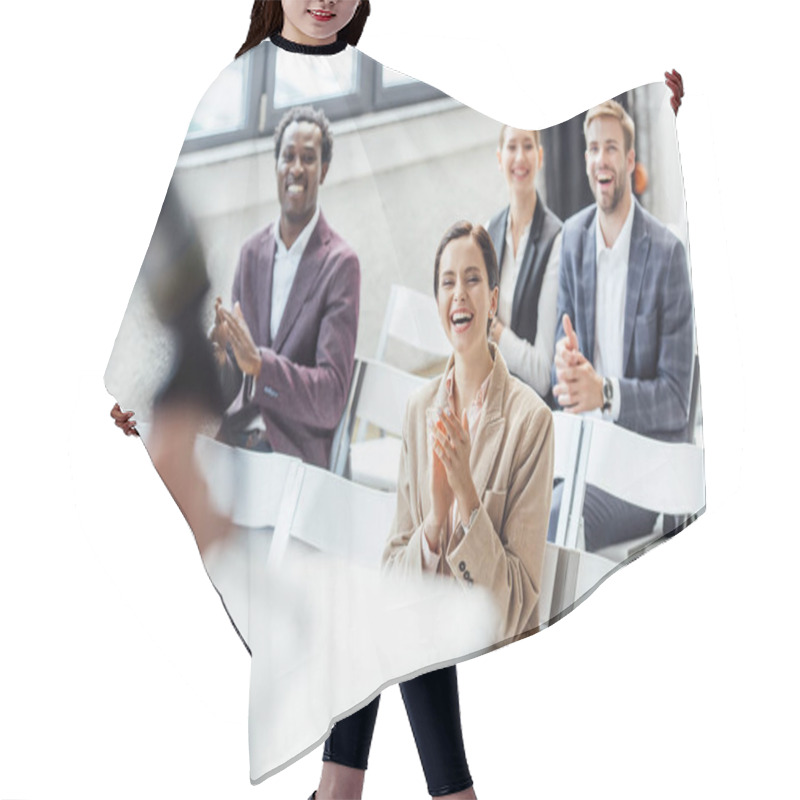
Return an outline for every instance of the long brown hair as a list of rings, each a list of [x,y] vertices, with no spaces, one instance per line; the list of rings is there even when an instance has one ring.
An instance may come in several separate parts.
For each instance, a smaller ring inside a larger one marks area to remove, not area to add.
[[[280,34],[283,28],[283,10],[280,0],[255,0],[251,13],[250,27],[245,41],[236,54],[236,59],[265,40],[275,34]],[[346,40],[348,44],[354,46],[358,43],[367,19],[370,13],[370,0],[361,0],[352,19],[338,34],[337,38]]]

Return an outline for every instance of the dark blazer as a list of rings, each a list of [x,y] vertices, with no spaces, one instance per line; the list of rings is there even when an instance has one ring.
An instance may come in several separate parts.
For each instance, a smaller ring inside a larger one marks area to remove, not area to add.
[[[619,376],[620,398],[620,415],[617,423],[638,433],[667,441],[686,440],[693,362],[694,327],[691,289],[685,248],[679,239],[635,201],[628,270],[625,309],[596,310],[596,205],[589,206],[566,221],[563,229],[559,288],[557,341],[564,335],[561,321],[565,312],[569,314],[576,332],[581,353],[592,361],[595,343],[595,319],[597,313],[624,313],[623,376]]]
[[[306,462],[325,468],[329,466],[333,434],[345,408],[353,371],[359,309],[360,269],[357,256],[347,243],[328,226],[321,213],[298,267],[275,339],[270,334],[272,283],[275,248],[274,223],[254,235],[242,247],[232,290],[232,303],[240,302],[244,317],[261,352],[262,368],[254,387],[253,402],[261,412],[272,448],[276,451],[300,457]]]
[[[545,206],[537,192],[537,199],[528,239],[515,288],[512,306],[512,314],[509,326],[516,335],[534,345],[537,331],[539,299],[546,267],[551,254],[554,241],[562,227],[561,220]],[[500,269],[502,269],[506,240],[506,235],[510,206],[506,206],[489,221],[488,230],[496,251]],[[551,391],[544,400],[552,407],[555,407]]]

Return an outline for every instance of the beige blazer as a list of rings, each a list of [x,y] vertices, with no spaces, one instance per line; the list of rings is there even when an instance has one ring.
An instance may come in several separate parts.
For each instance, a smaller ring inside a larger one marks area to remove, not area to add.
[[[437,572],[454,577],[467,591],[475,585],[486,587],[494,597],[501,618],[497,639],[498,643],[537,627],[537,605],[540,589],[553,482],[553,421],[549,408],[530,387],[510,375],[501,354],[491,344],[494,363],[481,416],[472,443],[470,460],[472,475],[481,505],[468,531],[459,523],[444,549]],[[407,406],[398,481],[397,512],[383,556],[385,569],[412,575],[423,574],[422,548],[423,522],[430,508],[429,447],[425,412],[428,407],[448,405],[444,378],[433,381],[413,396]],[[452,355],[444,375],[454,362]]]

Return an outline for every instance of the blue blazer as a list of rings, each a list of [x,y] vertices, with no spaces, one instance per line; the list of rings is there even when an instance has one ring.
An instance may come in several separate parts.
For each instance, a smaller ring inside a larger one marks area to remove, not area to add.
[[[635,200],[626,292],[623,349],[624,374],[619,377],[620,413],[617,423],[640,434],[668,441],[686,441],[693,365],[694,339],[693,305],[685,248],[678,238],[650,214]],[[595,344],[596,248],[596,208],[594,204],[564,222],[559,280],[557,341],[564,336],[562,321],[563,313],[568,313],[576,331],[581,352],[591,361]]]

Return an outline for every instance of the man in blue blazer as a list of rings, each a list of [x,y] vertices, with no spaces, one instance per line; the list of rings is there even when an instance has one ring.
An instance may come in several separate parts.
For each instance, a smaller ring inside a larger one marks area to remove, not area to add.
[[[693,365],[693,308],[685,248],[678,238],[639,205],[631,193],[631,177],[635,164],[633,121],[619,103],[611,100],[588,111],[584,125],[587,174],[596,203],[573,216],[563,226],[553,393],[559,405],[568,412],[595,414],[643,435],[667,441],[686,441]],[[587,551],[642,536],[651,531],[657,516],[588,485],[584,505],[584,532]],[[561,492],[554,496],[549,535],[554,538]]]

